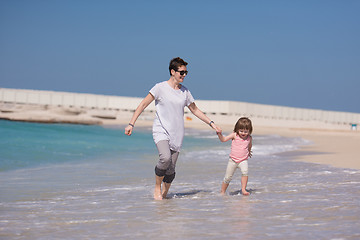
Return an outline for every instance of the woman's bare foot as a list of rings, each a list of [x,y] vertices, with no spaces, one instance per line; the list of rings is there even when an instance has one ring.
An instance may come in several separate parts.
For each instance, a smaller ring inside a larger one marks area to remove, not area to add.
[[[167,183],[163,182],[162,191],[162,197],[164,200],[167,196],[169,189],[171,185],[171,183]]]
[[[163,178],[165,177],[161,176],[163,177],[160,177],[156,175],[155,174],[156,183],[155,181],[154,197],[155,200],[161,200],[163,199],[162,194],[161,186]]]
[[[161,192],[161,191],[155,189],[154,194],[154,199],[157,200],[162,200],[163,198]]]

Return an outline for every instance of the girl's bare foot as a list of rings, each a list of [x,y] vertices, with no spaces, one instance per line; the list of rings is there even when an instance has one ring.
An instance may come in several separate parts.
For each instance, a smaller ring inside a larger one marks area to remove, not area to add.
[[[240,191],[243,193],[241,194],[247,196],[251,194],[247,191],[245,190]]]

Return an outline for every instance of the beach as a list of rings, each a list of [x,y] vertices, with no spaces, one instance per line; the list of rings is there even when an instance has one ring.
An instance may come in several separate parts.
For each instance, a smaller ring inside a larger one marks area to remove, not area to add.
[[[300,137],[310,141],[311,145],[303,146],[299,152],[296,160],[307,162],[330,165],[336,167],[345,168],[360,169],[360,149],[358,145],[360,141],[360,130],[354,130],[349,127],[333,125],[319,126],[318,122],[313,123],[287,120],[267,119],[251,117],[254,127],[254,134],[267,135],[265,134],[277,135],[287,137]],[[36,105],[16,104],[6,104],[2,103],[0,107],[0,118],[9,120],[30,122],[53,123],[90,124],[121,126],[126,126],[132,115],[132,111],[118,111],[103,109],[94,109],[61,107]],[[220,126],[225,133],[230,133],[235,123],[239,116],[225,115],[207,115],[212,119]],[[202,129],[208,128],[207,124],[203,123],[190,113],[185,113],[185,127],[189,128]],[[154,112],[144,112],[136,122],[136,126],[151,126],[154,116]]]
[[[311,145],[304,146],[298,151],[302,154],[298,155],[296,160],[314,163],[330,165],[334,167],[345,168],[360,169],[360,150],[359,146],[360,140],[360,136],[359,131],[324,130],[304,129],[279,129],[278,134],[282,136],[289,137],[297,136],[312,142]],[[273,129],[260,129],[260,132],[267,134],[277,134]]]
[[[359,146],[360,140],[360,131],[354,130],[309,129],[305,128],[289,128],[258,125],[254,124],[254,134],[263,135],[276,135],[293,138],[294,137],[300,137],[311,142],[311,144],[309,145],[302,146],[297,155],[296,160],[301,161],[329,165],[335,167],[356,169],[360,169],[360,150]],[[219,123],[223,130],[229,133],[233,129],[232,125]],[[195,126],[200,127],[197,123]],[[187,125],[191,127],[191,124]]]
[[[132,111],[109,111],[105,109],[68,108],[49,106],[8,106],[2,109],[0,123],[0,143],[1,147],[0,180],[2,184],[0,188],[0,239],[170,239],[271,239],[359,239],[359,215],[360,173],[355,157],[358,153],[355,144],[359,142],[358,131],[333,129],[318,129],[289,121],[287,127],[280,121],[253,117],[253,155],[249,162],[249,181],[247,187],[252,196],[242,196],[240,192],[241,173],[236,172],[225,197],[219,193],[229,155],[230,143],[221,143],[210,127],[186,113],[184,142],[177,166],[176,178],[166,200],[158,201],[153,200],[154,169],[158,156],[152,137],[151,128],[154,112],[146,112],[136,121],[134,133],[129,137],[124,134],[124,129],[132,115]],[[238,116],[208,114],[222,128],[224,134],[230,133]]]

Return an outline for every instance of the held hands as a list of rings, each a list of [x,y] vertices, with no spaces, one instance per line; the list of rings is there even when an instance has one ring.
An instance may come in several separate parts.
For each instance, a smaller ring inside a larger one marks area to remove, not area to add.
[[[212,120],[209,125],[215,130],[221,142],[222,140],[223,142],[223,138],[224,138],[222,134],[222,129],[216,125]]]
[[[217,134],[221,134],[222,133],[222,129],[220,127],[216,126],[214,127],[216,128],[214,128]]]
[[[133,126],[129,125],[125,128],[125,134],[129,136],[132,134]]]
[[[209,125],[215,130],[217,134],[222,132],[222,129],[216,125],[215,124],[212,120]]]

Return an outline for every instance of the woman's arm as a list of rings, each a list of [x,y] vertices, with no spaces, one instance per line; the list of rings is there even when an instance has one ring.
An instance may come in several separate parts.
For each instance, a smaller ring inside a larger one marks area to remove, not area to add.
[[[204,122],[210,125],[217,133],[220,132],[221,132],[221,128],[215,125],[215,123],[208,118],[196,105],[195,102],[192,102],[188,107],[191,112],[197,117]]]
[[[149,93],[142,101],[136,109],[130,121],[128,126],[125,129],[125,134],[130,136],[134,127],[135,123],[137,119],[144,110],[154,99],[154,97]]]

